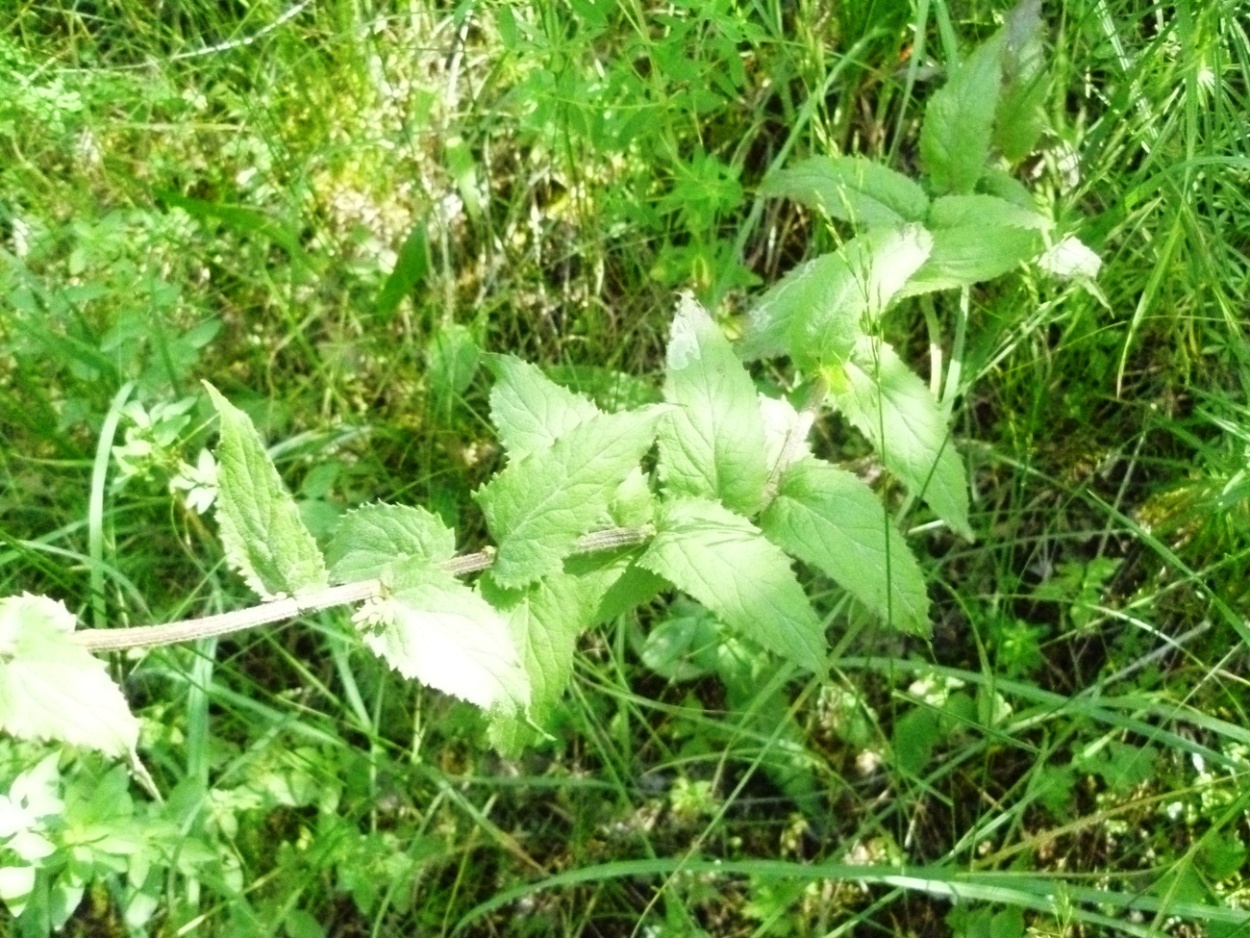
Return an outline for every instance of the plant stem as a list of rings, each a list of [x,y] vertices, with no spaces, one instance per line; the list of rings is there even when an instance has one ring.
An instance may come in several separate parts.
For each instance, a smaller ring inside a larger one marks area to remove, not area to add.
[[[282,621],[320,610],[356,603],[383,596],[387,588],[381,580],[373,579],[319,589],[291,598],[276,599],[245,609],[164,624],[112,629],[90,629],[73,633],[74,642],[94,652],[173,644],[229,634],[258,626]],[[656,533],[652,525],[636,528],[614,528],[590,533],[579,538],[572,552],[579,554],[591,553],[644,543]],[[494,561],[495,551],[490,549],[454,557],[438,566],[456,577],[488,569]]]

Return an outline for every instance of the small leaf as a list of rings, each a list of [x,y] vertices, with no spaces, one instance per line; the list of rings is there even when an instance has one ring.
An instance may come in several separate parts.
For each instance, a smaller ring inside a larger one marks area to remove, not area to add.
[[[892,731],[891,744],[892,761],[896,770],[907,776],[918,776],[932,758],[934,750],[943,737],[940,713],[928,706],[920,705],[911,708],[896,721]]]
[[[426,362],[432,402],[442,416],[448,414],[455,399],[467,390],[478,370],[481,354],[469,328],[459,323],[447,323],[440,328],[433,338],[427,350]]]
[[[367,646],[405,676],[486,709],[523,710],[529,699],[529,684],[505,620],[487,601],[449,574],[419,562],[405,564],[394,569],[394,585],[388,596],[366,602],[353,617]]]
[[[324,560],[313,536],[302,523],[296,504],[284,486],[248,415],[229,403],[211,384],[204,383],[219,417],[221,440],[216,452],[218,488],[217,516],[228,562],[242,573],[249,586],[265,600],[325,586],[328,581]]]
[[[328,549],[331,576],[337,584],[379,578],[396,563],[417,560],[433,565],[450,559],[455,554],[455,534],[439,517],[422,508],[381,504],[365,506],[350,512],[343,517],[336,528]]]
[[[643,663],[656,674],[671,681],[684,681],[693,680],[716,672],[720,661],[719,650],[723,642],[720,625],[712,614],[700,606],[690,604],[683,614],[672,616],[652,628],[647,635],[640,653]]]
[[[1034,208],[1021,206],[1009,200],[992,195],[978,194],[944,196],[934,200],[928,219],[928,225],[932,229],[968,227],[995,228],[1020,228],[1042,231],[1053,227],[1051,220]]]
[[[809,670],[823,672],[826,647],[823,625],[813,611],[790,566],[790,560],[748,520],[707,499],[675,499],[662,505],[656,524],[658,532],[638,564],[658,574],[717,614],[725,623],[747,637]]]
[[[640,408],[648,404],[657,403],[662,399],[653,383],[638,376],[598,366],[588,365],[566,364],[550,366],[545,369],[546,374],[555,382],[593,400],[599,408],[609,412]]]
[[[720,329],[689,292],[681,296],[667,349],[667,371],[664,389],[665,399],[675,405],[658,427],[659,472],[669,491],[676,495],[703,496],[720,500],[726,507],[748,515],[759,509],[769,471],[764,460],[764,434],[755,385]]]
[[[487,355],[485,363],[497,379],[490,395],[492,421],[512,461],[519,460],[528,455],[548,448],[562,435],[599,414],[599,410],[590,400],[551,381],[535,366],[509,355]]]
[[[805,459],[786,470],[777,496],[759,520],[765,534],[786,551],[825,572],[886,623],[911,634],[927,636],[930,632],[928,595],[921,570],[877,495],[854,475],[817,459]]]
[[[498,546],[492,575],[505,587],[516,588],[560,570],[563,559],[570,554],[579,536],[608,520],[609,507],[621,485],[653,443],[656,422],[667,409],[653,406],[644,410],[598,416],[577,425],[544,450],[512,462],[475,494]]]
[[[1035,258],[1042,249],[1043,242],[1039,232],[1015,226],[964,225],[959,227],[939,228],[932,231],[932,250],[926,262],[919,268],[902,289],[901,296],[912,296],[928,292],[959,288],[994,279],[1017,268],[1020,264]]]
[[[856,225],[894,227],[910,222],[923,221],[929,203],[923,189],[913,180],[879,163],[860,156],[810,157],[769,176],[759,190],[764,196],[789,198],[834,217]]]
[[[923,381],[907,367],[887,343],[865,339],[842,371],[846,382],[833,382],[830,393],[838,409],[872,441],[887,469],[900,478],[913,493],[923,498],[933,511],[965,539],[974,539],[968,521],[968,487],[964,468],[949,437],[949,429],[933,395]]]
[[[429,255],[425,222],[423,218],[412,228],[400,250],[394,267],[381,289],[375,304],[376,315],[384,322],[389,321],[403,299],[411,295],[414,288],[424,280],[428,273],[429,265]]]
[[[1003,37],[1000,32],[978,48],[954,70],[945,86],[935,93],[926,107],[920,139],[921,157],[930,176],[933,190],[938,194],[972,192],[985,169],[989,153],[995,112],[999,99]]]
[[[119,686],[109,678],[107,665],[71,639],[77,620],[62,603],[44,597],[25,594],[0,599],[0,730],[22,739],[45,740],[92,748],[115,758],[133,754],[138,742],[139,722],[131,713]]]

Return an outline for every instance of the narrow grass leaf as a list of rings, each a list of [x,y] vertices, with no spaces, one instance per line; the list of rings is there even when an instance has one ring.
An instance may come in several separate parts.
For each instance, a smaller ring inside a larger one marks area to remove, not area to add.
[[[115,758],[135,752],[139,735],[139,722],[131,713],[121,689],[109,676],[107,665],[71,639],[77,620],[64,604],[46,597],[27,594],[0,599],[0,730],[21,739],[49,741],[91,748]]]
[[[935,93],[926,107],[920,138],[920,152],[934,191],[939,194],[972,192],[985,168],[990,149],[996,107],[999,99],[1003,38],[1001,32],[979,47],[953,72],[945,86]]]
[[[932,248],[928,257],[900,291],[900,295],[905,297],[936,291],[960,288],[992,280],[1037,257],[1045,245],[1039,231],[1017,225],[968,224],[931,230]]]
[[[485,363],[497,380],[490,394],[491,417],[502,443],[513,461],[549,447],[562,435],[599,414],[599,410],[588,398],[553,382],[537,367],[510,355],[493,354],[485,356]]]
[[[920,185],[908,177],[872,160],[857,156],[820,156],[812,157],[770,175],[761,186],[760,193],[764,196],[789,198],[832,217],[865,227],[880,226],[893,227],[924,220],[929,201]]]
[[[423,218],[412,228],[400,249],[395,265],[380,290],[375,303],[375,311],[380,321],[389,322],[402,300],[411,295],[414,288],[426,278],[429,268],[429,255],[426,223]]]
[[[475,494],[498,546],[493,572],[500,585],[514,589],[558,570],[580,535],[609,520],[609,508],[622,483],[653,443],[657,421],[668,409],[654,406],[642,410],[597,416],[573,427],[545,449],[514,461]]]
[[[927,385],[911,371],[887,343],[865,339],[831,384],[831,398],[839,410],[872,441],[887,469],[897,476],[957,533],[971,541],[973,537],[968,519],[968,488],[965,470],[951,441],[948,424]]]
[[[662,506],[656,523],[657,533],[638,564],[659,575],[716,613],[725,623],[743,635],[810,671],[823,672],[826,644],[823,627],[792,571],[790,560],[748,520],[707,499],[687,498],[670,501]]]
[[[782,477],[779,493],[760,518],[761,529],[776,545],[823,571],[889,625],[914,635],[926,636],[930,633],[929,602],[923,575],[911,551],[889,517],[880,499],[855,475],[811,457],[789,467]]]
[[[379,578],[396,563],[417,560],[433,565],[451,558],[455,552],[455,534],[438,516],[427,510],[417,507],[378,504],[365,506],[344,515],[335,530],[327,551],[331,577],[337,584]]]
[[[315,540],[301,520],[296,504],[285,487],[249,417],[226,400],[211,384],[204,383],[219,417],[221,438],[216,454],[218,465],[218,521],[228,562],[242,574],[250,587],[266,600],[328,585],[326,565]]]
[[[722,331],[690,293],[682,294],[669,339],[664,397],[675,406],[660,422],[657,435],[660,475],[672,494],[717,498],[727,507],[748,516],[760,507],[769,470],[765,462],[763,423],[754,384]]]
[[[422,563],[408,563],[394,569],[393,587],[387,596],[363,604],[354,619],[367,646],[403,675],[488,710],[516,711],[528,705],[530,686],[506,621],[486,600],[451,575]]]

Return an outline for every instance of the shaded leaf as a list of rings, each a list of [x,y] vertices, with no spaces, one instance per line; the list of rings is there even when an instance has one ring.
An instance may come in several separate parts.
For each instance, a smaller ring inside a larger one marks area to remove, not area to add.
[[[857,156],[811,157],[770,175],[761,186],[760,193],[764,196],[789,198],[834,217],[857,225],[893,227],[924,220],[929,202],[922,188],[908,177],[872,160]]]
[[[1043,246],[1041,233],[1015,226],[963,225],[958,227],[933,229],[932,233],[932,249],[929,256],[901,290],[901,296],[911,296],[934,291],[959,288],[994,279],[1017,268],[1021,264],[1038,256]]]
[[[417,221],[409,233],[399,251],[395,265],[379,292],[375,305],[376,314],[384,322],[389,321],[403,299],[411,295],[414,288],[426,278],[430,263],[425,219]]]

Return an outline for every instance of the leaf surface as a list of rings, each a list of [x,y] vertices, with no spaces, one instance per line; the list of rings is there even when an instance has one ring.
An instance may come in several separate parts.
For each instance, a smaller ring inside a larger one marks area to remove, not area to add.
[[[963,537],[973,540],[968,518],[968,488],[965,470],[949,437],[949,428],[934,397],[922,379],[912,372],[887,343],[865,339],[843,369],[844,381],[831,382],[831,395],[840,411],[872,441],[887,469],[903,481],[911,492],[924,499],[933,511]]]
[[[823,672],[826,649],[824,629],[794,574],[789,559],[750,522],[708,499],[675,499],[662,505],[656,522],[657,532],[638,565],[659,575],[716,613],[723,621],[743,635],[811,671]]]
[[[512,462],[531,454],[547,449],[559,438],[577,426],[597,416],[601,412],[588,398],[553,382],[537,367],[510,355],[493,354],[485,356],[485,363],[497,380],[490,393],[491,419]]]
[[[928,200],[923,190],[915,181],[879,163],[860,156],[819,156],[806,159],[769,176],[761,187],[761,195],[789,198],[836,218],[866,227],[879,226],[894,227],[923,220],[928,207]]]
[[[787,552],[820,569],[889,625],[911,634],[926,636],[930,633],[929,601],[920,567],[878,497],[857,476],[817,459],[807,458],[785,470],[777,496],[760,517],[762,532]]]
[[[933,190],[939,194],[972,192],[986,167],[991,143],[995,111],[999,99],[1003,39],[1000,32],[975,50],[954,70],[945,86],[934,93],[926,108],[920,139],[921,157],[930,176]]]
[[[1042,249],[1043,241],[1039,232],[1014,225],[998,226],[986,224],[939,228],[932,231],[932,249],[928,258],[902,288],[901,296],[910,296],[934,291],[959,288],[992,280],[1017,268],[1020,264],[1036,257]]]
[[[266,600],[328,585],[325,563],[317,543],[300,518],[299,510],[283,483],[249,417],[226,400],[211,384],[204,383],[219,417],[221,439],[216,454],[218,465],[218,522],[228,562],[242,574],[250,587]]]
[[[107,665],[71,639],[77,620],[62,603],[46,597],[27,594],[0,599],[0,730],[22,739],[52,741],[94,749],[116,758],[135,752],[140,728],[117,684],[109,677]]]
[[[511,463],[475,494],[498,547],[492,573],[501,585],[513,589],[560,570],[563,559],[570,554],[578,537],[606,519],[615,494],[653,442],[656,422],[667,409],[654,406],[638,411],[600,415],[575,426],[546,449]]]
[[[417,560],[433,565],[451,559],[455,552],[455,534],[437,515],[418,507],[379,504],[365,506],[350,512],[343,517],[336,528],[328,550],[331,575],[335,582],[342,583],[379,578],[395,563]]]
[[[720,328],[690,293],[682,294],[669,339],[664,397],[675,406],[660,422],[657,435],[660,475],[672,494],[718,498],[727,508],[751,515],[760,505],[769,470],[764,461],[764,430],[754,384]]]

